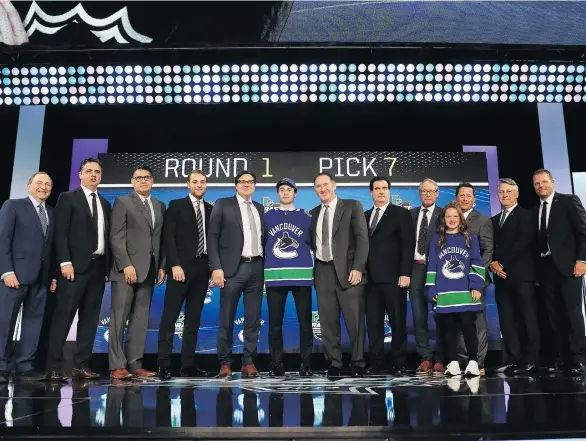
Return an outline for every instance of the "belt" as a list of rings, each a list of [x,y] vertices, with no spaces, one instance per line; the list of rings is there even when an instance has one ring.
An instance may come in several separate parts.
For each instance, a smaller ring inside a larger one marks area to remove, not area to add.
[[[106,257],[102,254],[92,254],[91,260],[105,259],[104,258]]]
[[[333,263],[333,260],[328,261],[324,261],[316,258],[315,260],[319,263],[326,265],[329,264]]]
[[[425,265],[426,263],[426,261],[424,260],[414,260],[414,263],[420,265]]]
[[[257,256],[247,257],[241,256],[240,262],[243,263],[250,263],[262,260],[262,256]]]

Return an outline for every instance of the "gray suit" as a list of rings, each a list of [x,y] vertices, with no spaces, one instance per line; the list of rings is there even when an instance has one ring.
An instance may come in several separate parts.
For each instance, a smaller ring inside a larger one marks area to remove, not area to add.
[[[165,205],[151,196],[151,204],[155,219],[154,229],[152,225],[152,219],[136,191],[131,194],[117,198],[112,209],[111,219],[110,242],[114,262],[109,276],[112,283],[111,312],[109,328],[109,362],[110,370],[122,369],[128,367],[132,371],[141,368],[147,331],[150,306],[157,270],[165,267],[165,259],[162,252],[161,238]],[[131,286],[125,282],[123,270],[129,266],[134,266],[138,281]],[[128,319],[128,329],[123,351],[124,328]]]
[[[240,296],[244,294],[244,323],[243,336],[244,342],[242,366],[253,364],[253,359],[256,355],[261,316],[264,278],[263,260],[258,256],[251,262],[243,262],[242,255],[244,243],[243,221],[238,199],[234,197],[218,199],[213,207],[208,228],[208,252],[211,270],[223,270],[226,281],[224,287],[220,291],[220,311],[218,327],[217,355],[221,365],[232,365],[233,332],[234,320]],[[264,231],[263,206],[253,201],[254,206],[258,212],[260,220],[261,244],[263,244],[267,233]]]
[[[480,246],[481,256],[487,270],[487,275],[484,289],[482,293],[482,303],[485,304],[486,300],[486,289],[490,283],[490,274],[488,268],[493,256],[493,226],[490,218],[474,209],[473,208],[466,220],[468,230],[478,237]],[[488,332],[486,320],[486,312],[484,308],[482,313],[478,315],[476,322],[478,341],[478,363],[480,367],[484,367],[484,362],[488,349]],[[462,358],[465,351],[463,336],[461,333],[459,344],[460,349],[459,351]]]
[[[364,367],[363,357],[365,333],[364,286],[367,282],[366,272],[369,248],[368,229],[362,205],[358,201],[338,198],[333,220],[331,235],[332,261],[324,262],[315,259],[314,282],[317,294],[322,338],[326,357],[331,363],[332,368],[343,368],[340,336],[340,311],[341,309],[352,346],[351,365]],[[316,251],[318,220],[322,204],[311,210],[312,220],[312,249]],[[350,270],[359,270],[363,275],[359,286],[351,286],[348,282]]]

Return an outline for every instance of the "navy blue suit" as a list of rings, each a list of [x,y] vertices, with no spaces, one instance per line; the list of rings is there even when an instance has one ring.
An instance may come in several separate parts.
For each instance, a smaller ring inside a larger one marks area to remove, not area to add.
[[[8,371],[10,354],[6,354],[7,344],[11,339],[19,309],[23,305],[22,325],[16,367],[21,373],[31,370],[38,342],[43,319],[47,289],[50,283],[52,268],[51,259],[54,225],[53,209],[45,205],[48,226],[45,236],[37,210],[29,197],[22,199],[14,199],[6,201],[0,210],[0,274],[12,272],[16,275],[20,285],[17,289],[7,287],[4,283],[0,283],[0,371]]]

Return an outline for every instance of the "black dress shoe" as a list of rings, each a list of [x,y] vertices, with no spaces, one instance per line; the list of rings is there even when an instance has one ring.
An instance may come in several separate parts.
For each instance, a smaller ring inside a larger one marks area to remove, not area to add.
[[[537,368],[536,365],[532,364],[527,364],[519,366],[517,368],[512,371],[516,375],[529,375],[537,372]],[[507,371],[508,374],[511,371]]]
[[[543,366],[542,370],[546,373],[551,374],[559,373],[563,371],[561,364],[561,363],[556,362],[554,363]]]
[[[342,374],[342,370],[339,368],[332,366],[330,366],[327,371],[327,378],[330,380],[336,380],[341,378]]]
[[[505,374],[509,372],[513,372],[520,367],[521,366],[519,366],[515,364],[506,364],[495,369],[494,372],[497,373],[501,374]]]
[[[170,380],[172,377],[170,370],[166,368],[159,368],[157,374],[158,377],[163,380]]]
[[[406,375],[406,370],[404,366],[395,366],[392,370],[392,374],[395,376],[399,376]]]
[[[9,372],[7,371],[0,371],[0,383],[8,383],[9,381]]]
[[[52,370],[48,370],[45,376],[44,380],[49,381],[55,381],[66,382],[67,380],[67,376],[61,371],[57,369],[50,369]]]
[[[383,375],[387,373],[380,367],[378,366],[371,366],[364,370],[364,373],[369,376],[372,376]]]
[[[362,378],[364,375],[364,368],[361,366],[353,366],[352,369],[352,377],[355,378]]]
[[[310,368],[305,366],[302,366],[299,371],[299,376],[302,377],[311,377],[313,374]]]
[[[274,377],[281,377],[285,376],[285,373],[284,368],[282,364],[278,364],[271,369],[269,373],[269,376]]]
[[[36,371],[32,369],[24,372],[18,372],[16,375],[17,378],[21,380],[28,381],[40,381],[44,379],[46,374],[37,372]]]
[[[582,362],[581,363],[573,365],[570,370],[570,374],[573,375],[586,375],[586,363]]]
[[[211,375],[206,371],[201,369],[197,366],[185,366],[187,367],[182,367],[180,371],[180,376],[183,377],[207,377]]]

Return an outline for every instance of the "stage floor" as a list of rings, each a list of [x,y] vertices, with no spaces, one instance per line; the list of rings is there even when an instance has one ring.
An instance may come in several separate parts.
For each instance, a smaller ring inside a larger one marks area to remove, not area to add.
[[[284,378],[274,379],[265,374],[257,379],[243,379],[237,373],[232,380],[206,379],[184,379],[113,382],[105,378],[98,381],[58,383],[17,383],[0,386],[0,436],[5,439],[25,436],[80,439],[85,438],[226,439],[396,439],[428,437],[432,439],[544,439],[586,436],[586,378],[558,376],[532,378],[528,377],[507,378],[495,377],[469,379],[408,375],[399,377],[383,376],[358,379],[346,378],[333,382],[320,375],[305,379],[292,372]]]

